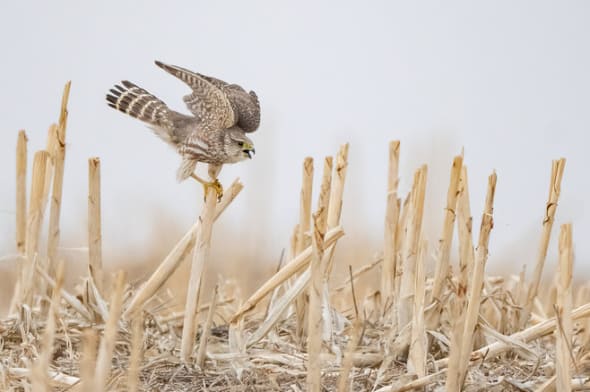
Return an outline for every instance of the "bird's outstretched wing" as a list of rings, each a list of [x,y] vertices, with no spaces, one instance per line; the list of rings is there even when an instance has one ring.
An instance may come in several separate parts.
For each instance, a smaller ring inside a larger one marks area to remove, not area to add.
[[[237,117],[231,104],[226,94],[219,88],[201,76],[195,73],[180,67],[169,65],[156,61],[156,65],[183,81],[194,91],[183,98],[190,111],[208,128],[213,130],[230,128],[237,123]]]
[[[184,78],[164,67],[170,67],[188,75],[192,75],[196,78],[204,80],[220,90],[224,93],[233,110],[235,122],[240,128],[246,132],[253,132],[259,127],[260,121],[260,106],[258,98],[254,91],[247,92],[240,86],[236,84],[230,84],[222,80],[209,76],[194,72],[175,66],[167,66],[156,60],[156,64],[176,76],[190,85]],[[185,101],[191,110],[190,106],[187,101],[193,95],[185,97]]]
[[[238,117],[237,123],[240,128],[246,132],[253,132],[258,129],[260,122],[260,106],[258,98],[254,91],[247,93],[238,85],[233,84],[228,86],[222,90],[226,93],[235,112],[237,113]]]
[[[260,106],[258,98],[254,91],[247,92],[240,86],[236,84],[230,84],[222,80],[209,76],[198,73],[196,74],[222,90],[228,98],[238,118],[236,123],[246,132],[254,132],[258,127],[260,123]]]

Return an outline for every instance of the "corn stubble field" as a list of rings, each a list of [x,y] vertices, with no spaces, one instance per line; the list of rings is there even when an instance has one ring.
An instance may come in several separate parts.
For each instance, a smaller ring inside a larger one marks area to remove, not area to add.
[[[8,316],[1,321],[0,386],[2,390],[63,391],[221,391],[232,390],[269,391],[420,391],[509,391],[590,390],[590,286],[572,287],[572,226],[566,223],[555,230],[559,238],[559,264],[557,278],[546,287],[540,283],[556,212],[565,160],[555,160],[552,166],[546,210],[539,211],[541,238],[532,276],[489,277],[484,274],[492,228],[496,173],[490,175],[480,230],[473,230],[466,169],[461,155],[453,158],[441,236],[432,247],[421,235],[427,175],[426,165],[416,169],[411,192],[401,198],[397,191],[400,144],[396,140],[389,145],[389,167],[383,247],[379,257],[355,270],[333,258],[337,241],[347,241],[340,220],[347,167],[348,144],[323,161],[321,189],[315,210],[312,206],[313,159],[304,159],[299,218],[281,267],[248,298],[235,298],[229,283],[220,282],[212,293],[199,290],[207,269],[213,224],[243,189],[239,180],[234,181],[218,203],[211,189],[196,221],[147,280],[131,285],[122,270],[108,280],[101,262],[100,160],[89,158],[88,273],[71,293],[63,288],[64,268],[59,256],[59,228],[65,151],[69,82],[65,88],[58,124],[50,126],[46,149],[33,154],[32,177],[27,201],[27,139],[23,130],[18,135],[16,168],[18,276]],[[160,290],[182,262],[191,264],[186,298],[170,298],[171,293]],[[364,273],[380,269],[381,285],[368,297],[359,299],[355,284]],[[331,281],[333,267],[349,271],[347,281]],[[425,259],[435,253],[434,276],[426,276]],[[459,260],[450,260],[454,230],[459,246]],[[183,311],[172,311],[171,302],[185,303]],[[43,233],[43,219],[48,216],[48,232]],[[39,247],[46,237],[47,249]]]

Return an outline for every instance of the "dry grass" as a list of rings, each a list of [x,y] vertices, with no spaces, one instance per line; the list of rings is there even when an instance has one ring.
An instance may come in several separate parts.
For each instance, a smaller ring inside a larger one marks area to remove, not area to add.
[[[210,293],[201,290],[209,259],[210,240],[216,220],[239,194],[243,186],[236,180],[218,204],[210,193],[199,218],[146,281],[133,288],[120,271],[109,289],[102,266],[100,194],[100,161],[93,157],[89,162],[89,273],[73,293],[63,289],[63,267],[58,266],[59,220],[65,149],[69,83],[65,89],[58,125],[50,128],[47,150],[34,153],[28,211],[25,181],[27,141],[24,131],[18,134],[16,172],[17,243],[19,271],[9,317],[1,321],[0,389],[5,390],[118,391],[241,390],[378,391],[439,390],[460,391],[530,391],[590,389],[590,287],[572,288],[573,238],[571,225],[562,225],[559,244],[559,279],[545,287],[540,282],[558,202],[565,159],[553,162],[549,194],[541,230],[539,253],[532,279],[521,276],[492,277],[485,274],[489,240],[493,232],[493,210],[497,174],[490,174],[480,233],[473,233],[466,168],[461,155],[453,159],[440,240],[430,249],[422,231],[428,170],[424,165],[415,172],[412,190],[403,200],[398,196],[400,142],[391,142],[387,187],[383,255],[355,270],[339,264],[334,252],[339,240],[347,240],[340,222],[348,161],[348,145],[343,145],[334,158],[326,156],[318,205],[314,211],[311,200],[313,159],[304,160],[299,221],[292,239],[287,262],[248,298],[235,297],[230,276]],[[179,265],[192,259],[186,302],[161,289]],[[355,285],[359,278],[378,270],[381,274],[379,287],[360,299]],[[51,199],[47,252],[39,249],[47,201]],[[346,282],[332,282],[332,267],[350,272]],[[459,261],[450,257],[454,232],[458,238]],[[426,275],[428,259],[435,250],[435,275]],[[187,303],[182,312],[173,312],[170,303]],[[480,235],[475,248],[473,235]]]

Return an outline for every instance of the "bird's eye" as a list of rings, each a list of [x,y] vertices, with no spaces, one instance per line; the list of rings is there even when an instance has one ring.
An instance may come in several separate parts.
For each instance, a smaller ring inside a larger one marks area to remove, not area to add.
[[[244,142],[240,141],[239,140],[238,145],[239,147],[243,147],[244,146]]]

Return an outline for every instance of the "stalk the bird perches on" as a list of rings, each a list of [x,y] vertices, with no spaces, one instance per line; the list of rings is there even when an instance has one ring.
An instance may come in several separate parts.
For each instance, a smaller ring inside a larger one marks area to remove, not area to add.
[[[124,79],[120,85],[115,85],[105,97],[109,106],[148,124],[157,136],[175,148],[182,158],[182,162],[177,172],[177,180],[182,181],[190,177],[194,178],[204,186],[206,195],[208,187],[213,187],[220,199],[224,191],[217,177],[223,164],[238,162],[252,157],[255,152],[253,141],[245,134],[257,131],[260,123],[260,107],[258,98],[254,91],[246,92],[240,85],[232,84],[179,67],[155,61],[156,65],[183,81],[191,88],[192,92],[183,98],[193,116],[183,114],[170,109],[164,102],[144,89]],[[209,182],[196,175],[194,171],[198,162],[208,163]]]

